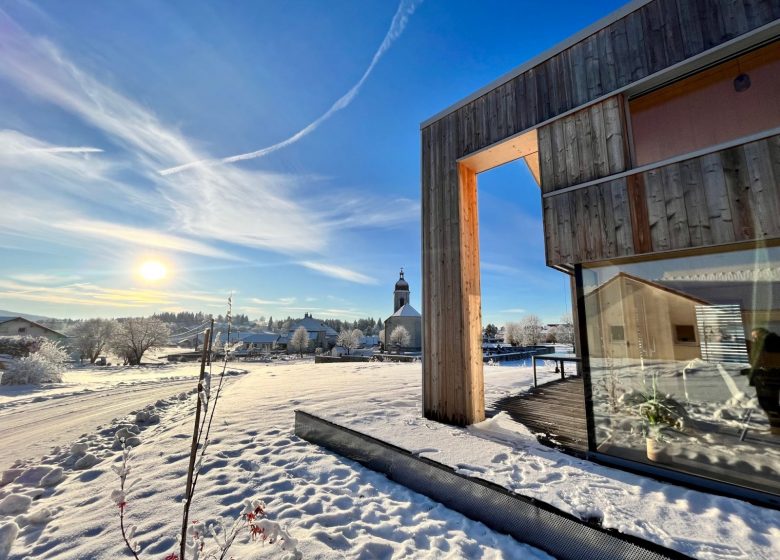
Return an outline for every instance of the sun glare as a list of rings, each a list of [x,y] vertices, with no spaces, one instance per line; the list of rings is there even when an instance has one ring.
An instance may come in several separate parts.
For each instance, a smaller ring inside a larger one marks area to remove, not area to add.
[[[167,269],[165,265],[159,261],[155,260],[149,260],[142,263],[139,269],[139,273],[142,278],[147,281],[152,282],[161,280],[165,278],[167,274]]]

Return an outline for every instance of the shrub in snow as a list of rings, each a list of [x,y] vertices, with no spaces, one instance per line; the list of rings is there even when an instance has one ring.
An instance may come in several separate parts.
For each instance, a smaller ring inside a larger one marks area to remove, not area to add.
[[[11,363],[0,379],[0,385],[16,385],[50,383],[62,382],[62,375],[63,365],[67,357],[67,352],[56,343],[48,340],[43,340],[36,351]]]
[[[24,357],[37,350],[41,343],[46,339],[42,337],[22,336],[0,336],[0,354],[6,354],[15,357]]]

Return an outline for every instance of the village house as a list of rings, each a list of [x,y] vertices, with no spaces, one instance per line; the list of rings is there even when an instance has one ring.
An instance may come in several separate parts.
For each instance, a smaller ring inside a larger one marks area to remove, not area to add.
[[[0,336],[22,336],[43,337],[53,341],[61,342],[67,339],[66,335],[33,321],[20,316],[6,316],[0,318]]]

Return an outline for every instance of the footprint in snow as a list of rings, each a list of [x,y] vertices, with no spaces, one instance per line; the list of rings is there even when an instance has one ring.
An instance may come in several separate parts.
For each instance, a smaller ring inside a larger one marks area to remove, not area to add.
[[[495,464],[496,463],[502,463],[507,461],[509,456],[505,453],[499,453],[492,458],[491,462]]]

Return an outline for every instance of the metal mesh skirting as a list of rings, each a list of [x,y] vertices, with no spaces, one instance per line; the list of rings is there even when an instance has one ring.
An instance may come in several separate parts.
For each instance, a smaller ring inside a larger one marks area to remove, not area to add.
[[[448,507],[484,524],[497,531],[511,535],[519,541],[543,550],[560,560],[641,560],[684,559],[689,557],[654,544],[588,524],[549,505],[513,494],[494,484],[457,474],[450,468],[425,458],[412,456],[406,451],[371,437],[337,425],[302,411],[296,411],[295,432],[297,436],[326,448],[384,474],[389,478]]]

